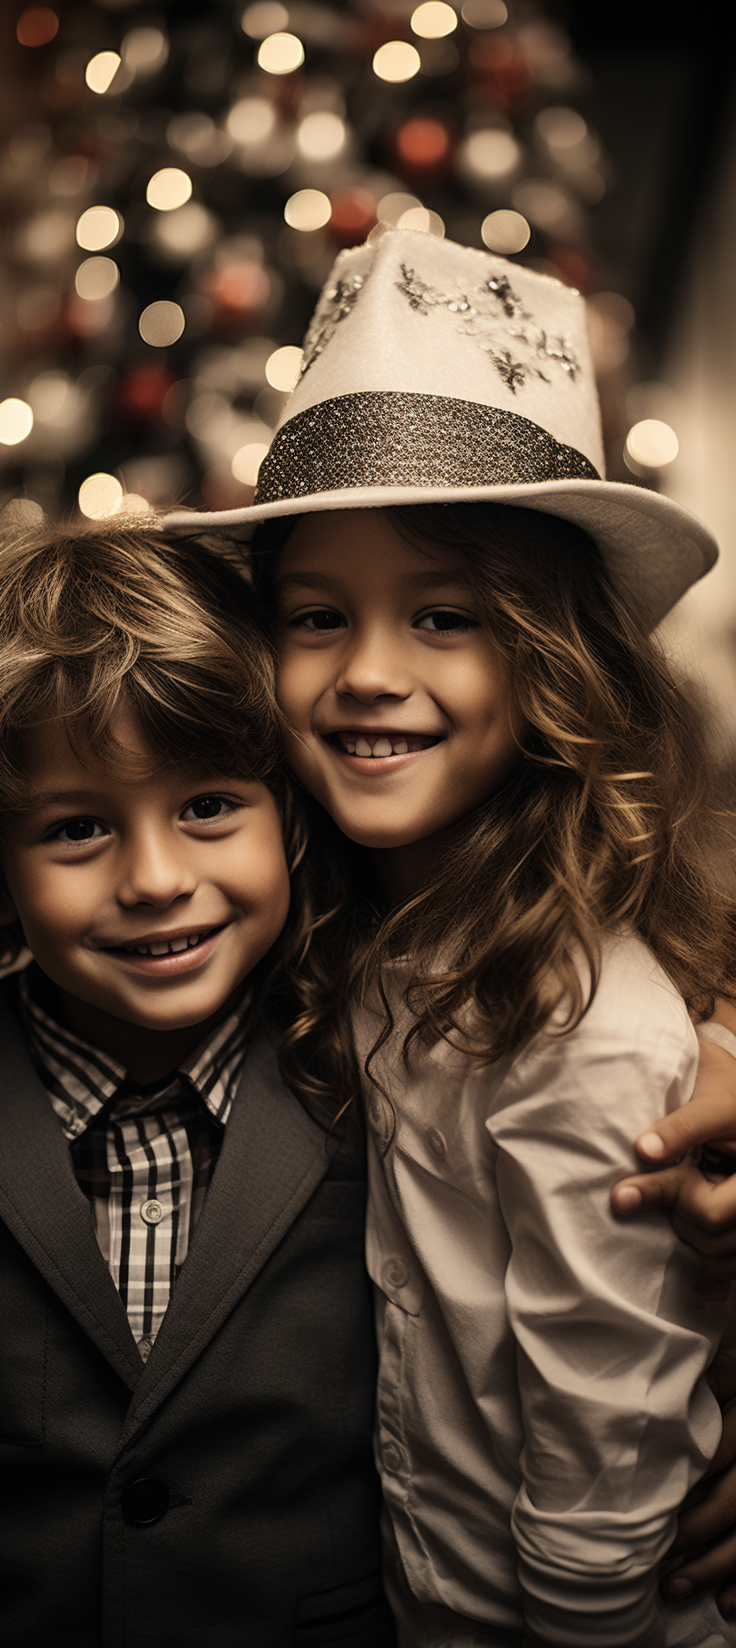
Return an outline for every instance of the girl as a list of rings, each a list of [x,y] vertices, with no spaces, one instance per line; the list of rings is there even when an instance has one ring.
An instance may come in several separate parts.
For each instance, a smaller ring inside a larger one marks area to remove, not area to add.
[[[351,1092],[350,1020],[364,1074],[371,1180],[367,1252],[375,1287],[381,1353],[376,1439],[387,1510],[387,1557],[404,1643],[637,1648],[736,1641],[707,1603],[669,1620],[656,1614],[656,1569],[671,1540],[678,1505],[716,1448],[721,1422],[703,1375],[723,1329],[723,1308],[696,1288],[698,1263],[663,1220],[617,1228],[607,1200],[634,1133],[690,1095],[698,1052],[686,1005],[706,1015],[727,974],[728,915],[701,858],[705,784],[697,720],[645,633],[713,556],[705,532],[663,498],[603,482],[580,300],[564,288],[480,254],[397,234],[347,261],[317,312],[304,357],[316,380],[275,437],[254,517],[303,515],[262,531],[256,576],[273,590],[281,628],[281,704],[290,723],[289,756],[297,775],[352,848],[325,834],[319,891],[323,907],[301,984],[304,1007],[284,1059],[308,1084]]]

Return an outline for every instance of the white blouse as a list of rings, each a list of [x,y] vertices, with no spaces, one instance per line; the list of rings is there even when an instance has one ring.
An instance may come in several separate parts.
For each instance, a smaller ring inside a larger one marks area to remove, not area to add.
[[[618,1648],[650,1633],[656,1641],[656,1570],[674,1535],[677,1509],[718,1446],[721,1415],[703,1377],[723,1331],[726,1306],[703,1298],[701,1259],[657,1212],[618,1222],[608,1204],[611,1184],[637,1166],[632,1142],[645,1125],[689,1099],[697,1067],[697,1039],[682,1000],[640,939],[626,934],[605,946],[601,980],[592,1006],[572,1034],[541,1033],[514,1059],[479,1069],[445,1043],[418,1052],[407,1075],[399,1055],[405,1019],[371,1067],[392,1100],[394,1127],[384,1098],[366,1082],[369,1142],[368,1267],[376,1288],[380,1359],[376,1450],[391,1526],[387,1533],[389,1580],[405,1647],[514,1643],[527,1626],[566,1648]],[[667,1641],[699,1644],[736,1643],[736,1631],[698,1601],[688,1635],[679,1609]],[[364,1058],[381,1028],[380,1014],[364,1009],[355,1025],[359,1051]]]

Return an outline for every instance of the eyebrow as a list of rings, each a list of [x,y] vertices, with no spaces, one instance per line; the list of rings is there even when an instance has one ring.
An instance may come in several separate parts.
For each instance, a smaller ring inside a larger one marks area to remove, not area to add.
[[[408,574],[401,581],[407,588],[428,589],[461,588],[468,590],[473,587],[470,577],[461,571],[428,571]],[[300,573],[285,573],[276,578],[276,588],[279,593],[289,593],[292,589],[303,588],[331,591],[341,587],[341,579],[339,574],[328,575],[308,570]]]

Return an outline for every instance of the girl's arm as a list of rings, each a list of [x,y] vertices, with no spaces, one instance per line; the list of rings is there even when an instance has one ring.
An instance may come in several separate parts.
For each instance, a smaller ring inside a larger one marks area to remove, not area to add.
[[[578,1030],[570,1037],[551,1038],[517,1063],[488,1124],[497,1146],[499,1194],[513,1249],[507,1273],[507,1306],[518,1348],[519,1381],[524,1423],[523,1485],[513,1509],[513,1524],[531,1648],[535,1631],[542,1642],[633,1644],[655,1642],[656,1572],[674,1533],[676,1511],[689,1485],[702,1474],[718,1441],[719,1415],[703,1376],[722,1329],[722,1308],[697,1294],[697,1257],[677,1242],[667,1222],[648,1217],[629,1227],[612,1222],[608,1196],[618,1163],[637,1127],[688,1097],[694,1075],[693,1038],[680,1004],[662,1001],[662,982],[647,996],[643,980],[621,981],[620,999],[604,987]]]

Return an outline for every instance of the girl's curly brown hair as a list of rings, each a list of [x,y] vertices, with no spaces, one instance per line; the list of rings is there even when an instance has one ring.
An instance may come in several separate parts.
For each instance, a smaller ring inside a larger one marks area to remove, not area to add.
[[[356,1073],[350,1038],[350,1014],[367,981],[379,980],[387,1016],[382,1045],[394,1022],[381,980],[392,957],[412,958],[406,999],[414,1017],[403,1047],[407,1059],[414,1041],[450,1037],[483,1063],[513,1052],[561,1009],[566,1030],[578,1023],[598,984],[601,935],[627,924],[645,939],[690,1008],[707,1016],[733,976],[733,904],[713,869],[709,843],[726,821],[717,806],[702,712],[628,602],[613,589],[597,546],[581,528],[525,508],[480,504],[431,504],[388,510],[390,522],[406,541],[425,553],[448,550],[461,556],[526,728],[515,766],[498,789],[443,835],[432,877],[414,896],[387,913],[368,853],[345,840],[319,806],[310,801],[311,908],[303,927],[297,987],[302,1009],[284,1043],[282,1059],[292,1083],[313,1091],[356,1092]],[[268,599],[276,551],[294,522],[258,531],[254,542],[253,577]]]

